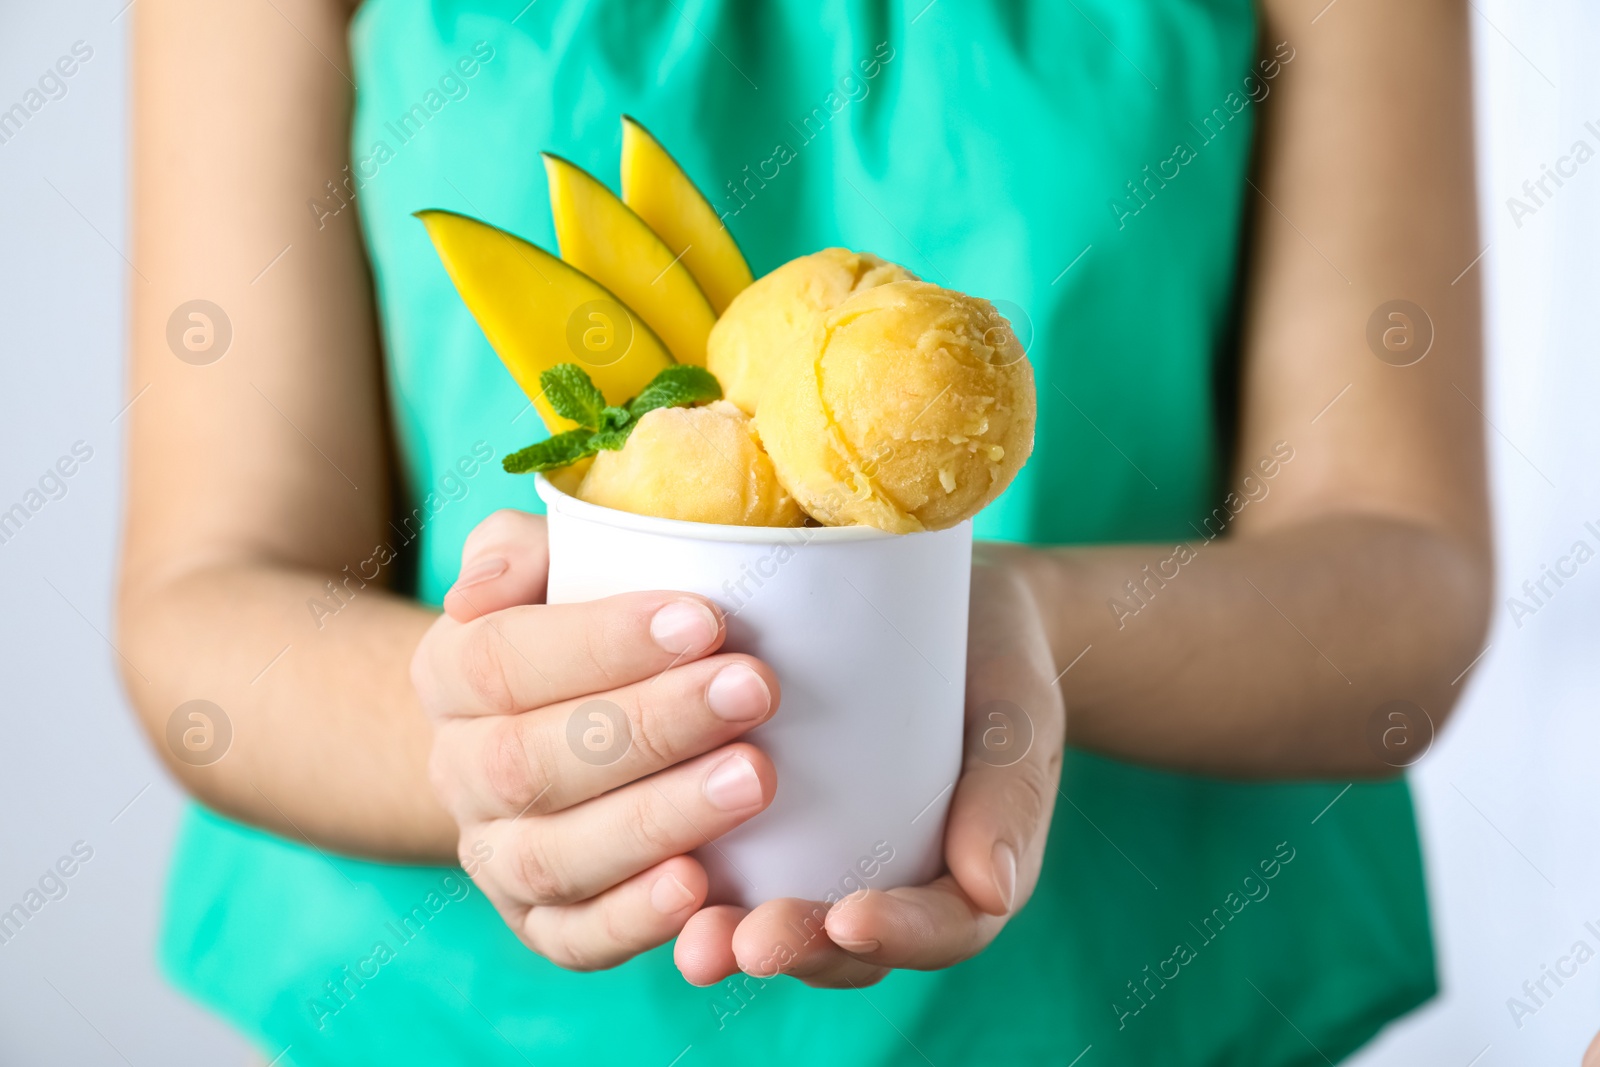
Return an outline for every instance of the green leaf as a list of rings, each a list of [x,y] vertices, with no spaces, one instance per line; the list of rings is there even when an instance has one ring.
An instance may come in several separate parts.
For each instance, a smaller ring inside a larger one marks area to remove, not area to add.
[[[565,467],[595,453],[597,449],[594,432],[588,429],[577,429],[556,435],[504,457],[502,463],[505,472],[516,474],[547,471]]]
[[[625,407],[609,406],[583,370],[575,364],[560,364],[542,373],[540,379],[552,407],[559,415],[579,423],[582,428],[559,434],[504,457],[502,464],[508,473],[542,472],[566,467],[601,450],[621,450],[642,415],[658,408],[684,406],[719,399],[723,393],[714,375],[702,367],[677,364],[662,371]]]
[[[602,412],[607,408],[605,398],[583,370],[575,364],[563,363],[542,372],[539,379],[547,399],[556,413],[590,430],[599,429]]]
[[[628,403],[628,410],[635,420],[647,412],[658,408],[691,405],[719,399],[723,396],[720,385],[714,375],[705,368],[686,364],[679,364],[668,367],[657,374],[639,395]]]
[[[600,423],[598,428],[600,432],[620,430],[628,426],[634,419],[633,415],[627,408],[607,407],[601,414]]]
[[[594,434],[592,439],[595,450],[621,450],[637,423],[630,423],[618,429],[603,429]]]

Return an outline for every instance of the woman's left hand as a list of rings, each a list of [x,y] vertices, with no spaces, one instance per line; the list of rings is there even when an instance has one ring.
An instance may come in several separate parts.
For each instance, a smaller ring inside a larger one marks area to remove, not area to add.
[[[1037,882],[1057,792],[1066,716],[1038,607],[1020,571],[1005,561],[1026,550],[979,545],[975,550],[970,607],[964,766],[952,799],[945,832],[946,873],[925,886],[860,891],[832,904],[794,899],[771,900],[751,911],[729,905],[705,908],[689,919],[676,941],[675,961],[688,982],[706,986],[741,970],[765,979],[784,973],[819,987],[860,987],[877,982],[893,968],[932,970],[957,964],[984,949],[1029,898]]]

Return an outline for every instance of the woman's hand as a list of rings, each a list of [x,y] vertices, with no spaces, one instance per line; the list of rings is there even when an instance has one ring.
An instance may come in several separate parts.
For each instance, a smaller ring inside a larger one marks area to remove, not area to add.
[[[703,598],[676,592],[635,593],[582,604],[543,605],[548,556],[543,518],[504,510],[485,520],[466,541],[460,578],[414,655],[411,678],[436,729],[429,773],[441,800],[460,826],[459,859],[513,930],[534,951],[565,968],[584,970],[613,966],[673,938],[705,900],[707,875],[688,852],[745,821],[768,806],[777,786],[771,762],[757,749],[735,739],[774,714],[779,684],[768,667],[748,655],[714,654],[726,634],[719,612]]]
[[[967,731],[964,767],[953,797],[945,834],[946,873],[926,886],[857,892],[832,905],[796,899],[771,901],[751,910],[719,905],[699,911],[685,925],[675,947],[675,960],[687,980],[704,986],[741,970],[764,978],[784,973],[822,987],[864,986],[880,980],[891,968],[936,969],[953,965],[980,952],[1027,901],[1039,877],[1060,771],[1066,715],[1055,681],[1055,669],[1037,607],[1023,578],[1003,560],[1001,548],[980,545],[973,572],[967,677]]]

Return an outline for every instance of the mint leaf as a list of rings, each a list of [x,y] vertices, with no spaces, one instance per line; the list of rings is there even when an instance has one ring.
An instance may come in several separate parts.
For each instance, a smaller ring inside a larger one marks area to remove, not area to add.
[[[539,379],[547,400],[556,413],[590,430],[599,429],[602,412],[607,408],[605,398],[583,370],[575,364],[563,363],[552,367],[541,373]]]
[[[705,368],[686,364],[679,364],[668,367],[657,374],[640,394],[628,403],[628,411],[635,420],[647,412],[658,408],[690,405],[720,399],[723,394],[715,376]]]
[[[556,435],[504,457],[501,465],[506,472],[516,474],[547,471],[565,467],[595,453],[596,449],[594,432],[588,429],[577,429]]]
[[[592,438],[593,446],[598,450],[621,450],[637,423],[630,423],[625,426],[617,429],[603,429],[595,433]]]
[[[610,406],[582,369],[575,364],[560,364],[543,372],[539,379],[555,412],[581,425],[580,429],[564,432],[504,457],[502,464],[506,472],[515,474],[548,471],[568,466],[601,450],[620,450],[644,413],[660,408],[683,406],[719,399],[723,393],[714,375],[703,368],[689,365],[674,365],[663,370],[625,407]]]

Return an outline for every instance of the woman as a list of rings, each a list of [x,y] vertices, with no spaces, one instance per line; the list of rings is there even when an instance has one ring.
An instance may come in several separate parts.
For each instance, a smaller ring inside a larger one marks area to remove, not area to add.
[[[331,0],[246,5],[150,0],[136,8],[134,390],[121,628],[131,697],[158,740],[185,700],[212,701],[232,731],[224,757],[170,761],[195,797],[176,852],[162,952],[171,977],[285,1063],[1301,1063],[1344,1056],[1435,989],[1421,867],[1403,765],[1432,738],[1480,647],[1491,585],[1482,454],[1467,34],[1461,5],[1154,0],[1143,3],[595,3],[371,0],[357,12]],[[532,487],[492,461],[527,440],[533,419],[454,293],[411,211],[453,207],[553,247],[539,148],[614,174],[622,112],[650,127],[712,196],[758,273],[829,244],[871,249],[939,283],[1001,301],[1029,342],[1041,392],[1037,451],[1016,484],[979,519],[969,666],[969,758],[952,803],[943,876],[929,886],[817,903],[705,908],[705,873],[686,852],[757,813],[782,785],[744,731],[782,710],[779,679],[751,657],[723,654],[713,606],[669,591],[559,607],[540,604],[546,555]],[[558,729],[574,705],[599,693],[629,711],[639,756],[603,783],[562,761]],[[982,760],[983,707],[999,699],[1021,708],[1034,740],[1011,767]]]

